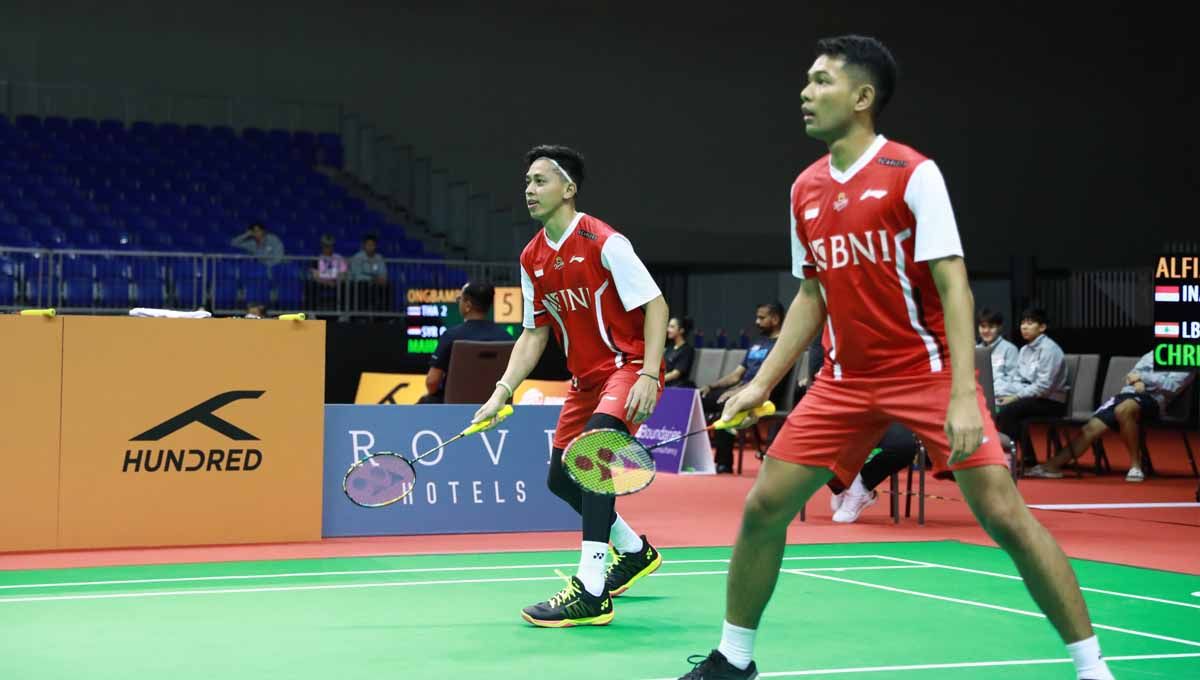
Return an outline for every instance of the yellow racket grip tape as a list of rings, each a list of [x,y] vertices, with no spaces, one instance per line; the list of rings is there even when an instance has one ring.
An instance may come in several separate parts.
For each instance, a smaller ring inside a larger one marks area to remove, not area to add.
[[[513,409],[512,405],[505,405],[494,417],[471,425],[461,432],[464,435],[471,435],[488,429],[501,422],[513,413]]]
[[[20,310],[19,314],[22,316],[38,316],[52,318],[56,316],[56,311],[53,307],[48,309],[30,309]]]
[[[278,317],[279,320],[284,320],[301,321],[306,320],[306,314],[302,312],[301,313],[283,314]]]
[[[754,417],[759,418],[774,414],[776,410],[774,403],[768,400],[761,405],[749,411],[745,411],[737,413],[730,421],[718,420],[714,425],[714,429],[719,430],[736,429],[751,413]]]

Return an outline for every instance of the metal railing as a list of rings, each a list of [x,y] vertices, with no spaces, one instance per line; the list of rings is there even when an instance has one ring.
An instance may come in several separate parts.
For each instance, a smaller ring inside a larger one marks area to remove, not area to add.
[[[0,311],[36,307],[53,307],[65,313],[124,314],[135,307],[193,310],[204,307],[216,315],[244,314],[249,303],[264,303],[271,314],[302,311],[320,316],[402,318],[408,315],[417,290],[458,288],[468,281],[486,281],[495,285],[520,285],[517,264],[511,263],[384,258],[384,275],[379,279],[355,280],[349,275],[334,281],[321,281],[316,276],[316,257],[288,256],[270,266],[248,255],[138,251],[11,248],[0,246]]]

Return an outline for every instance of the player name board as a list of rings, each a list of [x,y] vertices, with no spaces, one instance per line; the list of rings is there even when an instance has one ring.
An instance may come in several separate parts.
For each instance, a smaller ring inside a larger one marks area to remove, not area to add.
[[[417,289],[406,290],[407,351],[411,354],[432,354],[436,349],[440,336],[446,331],[447,327],[456,325],[462,322],[457,302],[461,290],[456,288],[445,289],[427,288]]]
[[[1164,255],[1157,258],[1154,279],[1154,357],[1156,369],[1200,369],[1200,256],[1186,255]]]

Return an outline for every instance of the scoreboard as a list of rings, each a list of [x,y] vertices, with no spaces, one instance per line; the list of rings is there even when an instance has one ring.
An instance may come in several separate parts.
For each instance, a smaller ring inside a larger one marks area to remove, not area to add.
[[[1159,369],[1200,369],[1200,257],[1189,255],[1165,255],[1158,258],[1155,269],[1154,284],[1154,351],[1155,367]]]
[[[427,356],[435,351],[440,337],[449,328],[464,323],[457,303],[461,288],[415,288],[406,290],[405,307],[407,353]],[[496,302],[492,310],[493,320],[501,324],[511,336],[516,337],[520,332],[523,313],[520,288],[496,287]]]

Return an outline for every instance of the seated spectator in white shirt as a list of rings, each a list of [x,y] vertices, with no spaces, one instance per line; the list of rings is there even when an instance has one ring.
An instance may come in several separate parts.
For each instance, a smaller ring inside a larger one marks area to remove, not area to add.
[[[321,252],[313,266],[309,271],[309,280],[306,289],[308,293],[308,307],[318,309],[328,309],[336,305],[338,285],[347,278],[349,267],[346,258],[334,252],[335,239],[332,235],[326,234],[321,237]]]

